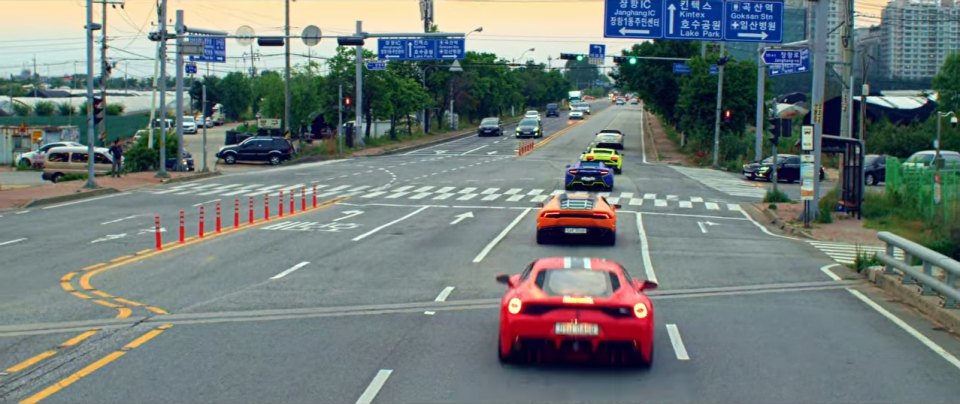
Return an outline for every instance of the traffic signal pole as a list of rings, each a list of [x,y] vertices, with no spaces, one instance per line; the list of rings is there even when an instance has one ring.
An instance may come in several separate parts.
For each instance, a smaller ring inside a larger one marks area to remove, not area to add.
[[[363,136],[359,134],[364,128],[362,119],[363,111],[363,45],[356,45],[356,86],[355,91],[356,107],[356,111],[355,115],[356,119],[355,130],[356,136],[356,140],[360,140],[361,144],[363,143]],[[363,36],[362,25],[362,21],[357,20],[356,23],[356,36]]]
[[[167,0],[161,0],[160,7],[158,11],[159,17],[159,42],[158,53],[160,74],[159,81],[159,105],[160,109],[159,118],[159,154],[158,171],[155,177],[164,178],[169,177],[166,168],[166,141],[168,129],[166,126],[167,108],[166,100],[167,82],[166,65],[167,59],[166,52],[167,24],[166,26],[167,8]],[[154,126],[154,121],[149,123]]]
[[[713,168],[719,168],[719,153],[721,116],[724,74],[724,63],[718,63],[718,79],[716,103],[714,140],[713,149]],[[725,42],[720,42],[720,58],[724,58],[725,46]]]
[[[93,0],[87,0],[86,3],[87,8],[86,13],[87,20],[86,24],[87,60],[87,111],[88,129],[87,133],[88,159],[88,176],[85,188],[92,189],[99,188],[95,181],[94,162],[94,152],[95,130],[93,109],[94,87],[94,83],[93,79],[94,69],[93,62],[94,58],[93,43]]]
[[[766,67],[763,58],[763,45],[758,43],[757,76],[757,96],[756,107],[755,156],[755,160],[762,161],[762,147],[764,128],[764,112],[765,90],[765,85]]]

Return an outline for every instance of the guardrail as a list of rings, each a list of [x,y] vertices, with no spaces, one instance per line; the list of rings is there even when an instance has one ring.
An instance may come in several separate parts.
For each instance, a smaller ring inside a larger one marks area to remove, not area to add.
[[[950,258],[916,243],[889,232],[880,232],[877,237],[886,243],[886,251],[877,255],[878,260],[884,264],[886,274],[894,274],[898,271],[904,275],[900,283],[907,285],[916,284],[922,288],[921,294],[929,296],[936,295],[943,299],[943,308],[960,308],[960,290],[957,286],[957,282],[960,277],[960,263]],[[904,251],[904,257],[902,261],[894,258],[894,248],[898,248]],[[918,269],[910,265],[915,257],[922,263],[922,269]],[[942,270],[944,274],[943,279],[934,274],[934,267]]]

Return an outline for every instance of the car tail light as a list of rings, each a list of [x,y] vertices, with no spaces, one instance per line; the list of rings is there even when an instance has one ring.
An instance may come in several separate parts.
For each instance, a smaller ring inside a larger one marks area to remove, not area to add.
[[[594,160],[594,156],[587,156],[587,160],[590,161]]]
[[[509,300],[508,305],[508,312],[511,314],[518,314],[520,311],[522,307],[522,301],[518,298],[514,297]]]
[[[543,217],[548,218],[553,218],[558,217],[560,216],[558,212],[548,212],[543,214]]]
[[[593,213],[592,216],[593,218],[602,219],[609,219],[610,217],[608,214],[604,213]]]
[[[618,157],[614,156],[612,158],[611,156],[611,161],[618,161],[619,159]]]
[[[579,171],[574,169],[572,170],[568,170],[568,173],[572,175],[576,175],[578,172]]]
[[[649,314],[647,306],[643,302],[634,304],[633,310],[634,314],[637,318],[642,319],[646,318]],[[519,307],[519,302],[518,305]]]
[[[609,173],[609,171],[607,170],[601,170],[600,173],[602,175],[608,175]]]

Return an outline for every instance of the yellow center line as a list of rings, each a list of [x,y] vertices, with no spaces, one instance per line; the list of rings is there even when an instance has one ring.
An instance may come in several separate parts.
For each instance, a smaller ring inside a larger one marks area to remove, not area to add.
[[[113,298],[113,296],[111,294],[97,290],[92,290],[91,293],[104,298]]]
[[[130,306],[138,307],[143,306],[145,304],[134,301],[122,298],[117,297],[113,299],[114,301]]]
[[[108,261],[112,263],[115,262],[122,261],[129,258],[135,256],[132,254],[130,255],[121,256],[110,260]]]
[[[61,284],[60,284],[62,289],[67,292],[74,292],[75,290],[72,285],[68,282],[61,282]]]
[[[159,335],[172,326],[172,324],[164,324],[142,335],[126,345],[121,350],[112,352],[87,366],[25,399],[20,402],[22,404],[32,404],[37,403],[47,398],[82,379],[90,375],[126,354],[130,350],[135,349]]]
[[[114,303],[99,299],[94,299],[93,302],[94,302],[101,305],[112,308],[118,308],[122,306],[115,304]]]
[[[144,249],[139,251],[134,254],[136,255],[140,255],[148,253],[154,251],[154,249],[150,248],[146,249]]]
[[[82,268],[83,271],[86,271],[94,269],[106,265],[105,263],[99,263],[95,264]]]
[[[145,308],[150,311],[159,315],[164,315],[169,314],[168,312],[160,308],[152,306],[146,306]]]
[[[83,293],[79,292],[70,292],[70,294],[78,298],[83,299],[91,299],[92,297]]]
[[[130,308],[124,307],[119,307],[118,309],[117,307],[118,313],[115,318],[118,319],[124,319],[128,318],[132,315],[132,311]]]
[[[69,282],[71,281],[73,277],[77,275],[77,272],[70,272],[66,274],[61,278],[61,282]]]
[[[62,343],[59,347],[70,347],[76,345],[94,335],[99,331],[95,329],[94,330],[90,330],[80,334]]]
[[[6,372],[13,373],[18,372],[25,369],[30,367],[39,362],[53,356],[57,354],[57,351],[49,350],[51,351],[46,351],[26,360],[6,369]]]

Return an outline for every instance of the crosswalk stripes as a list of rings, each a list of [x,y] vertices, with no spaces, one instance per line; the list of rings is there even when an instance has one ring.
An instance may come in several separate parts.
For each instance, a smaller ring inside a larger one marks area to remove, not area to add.
[[[675,170],[688,177],[706,186],[729,195],[754,198],[760,198],[764,197],[766,193],[766,189],[758,184],[746,181],[737,176],[727,173],[710,169],[695,168],[676,166],[670,166]]]
[[[871,245],[860,245],[842,242],[812,241],[807,242],[837,262],[843,264],[854,264],[858,254],[865,255],[870,258],[875,254],[887,251],[885,246]],[[894,256],[899,259],[903,259],[903,250],[895,249]]]
[[[277,197],[281,192],[285,195],[312,195],[316,191],[318,197],[351,196],[367,200],[385,199],[390,200],[434,201],[473,201],[511,203],[530,203],[545,202],[554,195],[560,195],[567,191],[557,190],[489,187],[465,187],[425,185],[355,185],[303,184],[299,183],[290,185],[236,184],[228,184],[178,185],[174,187],[145,189],[138,192],[160,194],[218,196],[243,198],[257,196]],[[660,195],[653,193],[640,194],[633,192],[599,192],[609,203],[634,207],[645,206],[659,208],[700,209],[711,211],[741,211],[740,205],[707,199],[699,196]]]

